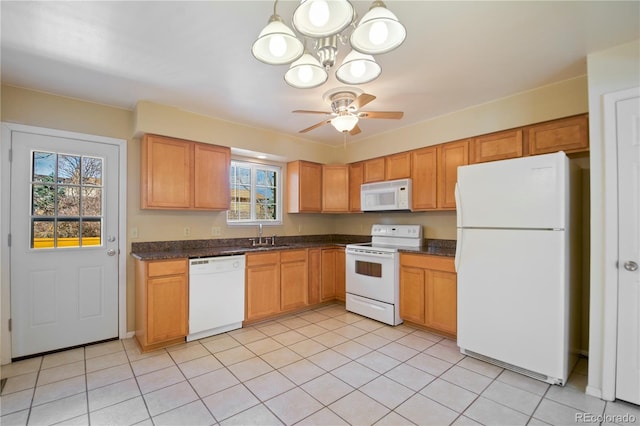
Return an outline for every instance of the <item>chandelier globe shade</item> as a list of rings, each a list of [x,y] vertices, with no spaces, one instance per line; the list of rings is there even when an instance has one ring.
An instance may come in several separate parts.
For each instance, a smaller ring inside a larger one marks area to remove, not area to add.
[[[406,37],[406,30],[395,15],[387,9],[385,4],[381,1],[374,1],[370,9],[362,18],[350,37],[350,43],[353,49],[365,54],[375,55],[385,53],[395,49],[403,43]]]
[[[354,50],[352,50],[344,59],[341,65],[336,71],[336,77],[340,82],[354,85],[367,83],[376,79],[381,73],[381,67],[375,60],[373,56],[364,54]]]
[[[304,51],[304,45],[295,35],[291,29],[284,24],[279,16],[275,14],[270,17],[269,22],[260,33],[257,39],[253,44],[252,49],[252,53],[255,58],[264,63],[271,65],[279,65],[291,63],[301,57]]]
[[[355,16],[355,12],[353,7],[349,1],[345,0],[302,0],[294,12],[292,20],[293,26],[297,32],[307,37],[318,38],[326,37],[338,34],[348,27],[353,21]]]
[[[328,74],[316,58],[307,52],[300,57],[300,58],[292,63],[289,69],[285,74],[284,78],[287,84],[295,88],[315,88],[325,83],[328,78]]]
[[[355,127],[359,120],[357,116],[353,115],[346,113],[348,114],[342,114],[335,117],[331,119],[331,123],[335,129],[341,132],[349,132]]]

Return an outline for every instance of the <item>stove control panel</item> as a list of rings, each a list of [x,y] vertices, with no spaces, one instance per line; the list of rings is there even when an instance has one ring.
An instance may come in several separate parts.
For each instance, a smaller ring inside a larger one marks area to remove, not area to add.
[[[371,231],[371,236],[384,236],[388,237],[411,238],[422,238],[422,225],[396,225],[374,224]]]

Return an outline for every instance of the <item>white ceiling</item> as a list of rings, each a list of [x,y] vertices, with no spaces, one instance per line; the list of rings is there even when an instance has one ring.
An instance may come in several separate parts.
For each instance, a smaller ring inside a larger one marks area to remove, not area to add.
[[[1,2],[1,83],[132,109],[139,100],[147,100],[243,124],[299,136],[298,131],[324,119],[323,115],[291,114],[294,109],[329,110],[321,95],[340,85],[333,75],[323,86],[313,89],[293,89],[282,79],[287,66],[268,66],[252,58],[251,45],[273,12],[273,1],[167,1]],[[362,133],[348,140],[361,139],[529,89],[586,74],[586,54],[640,38],[640,1],[613,1],[385,1],[407,29],[407,40],[396,50],[376,57],[384,72],[377,80],[358,87],[378,98],[362,109],[367,111],[400,110],[406,112],[402,120],[362,120]],[[343,143],[342,135],[328,124],[301,136],[307,139],[336,146]],[[278,12],[289,26],[297,1],[279,1]],[[371,1],[352,1],[360,18],[367,11]],[[338,61],[347,54],[343,45]]]

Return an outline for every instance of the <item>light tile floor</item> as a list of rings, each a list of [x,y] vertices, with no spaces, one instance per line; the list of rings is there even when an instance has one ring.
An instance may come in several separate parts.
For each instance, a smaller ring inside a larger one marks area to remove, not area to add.
[[[405,325],[391,327],[345,311],[344,305],[334,304],[212,337],[141,355],[133,339],[93,345],[21,361],[1,367],[1,376],[8,379],[0,398],[1,424],[5,426],[62,424],[121,425],[139,424],[150,425],[290,425],[411,425],[522,425],[594,423],[608,424],[631,419],[640,425],[640,407],[620,402],[607,402],[585,395],[586,360],[579,361],[566,387],[553,386],[460,354],[454,341]]]

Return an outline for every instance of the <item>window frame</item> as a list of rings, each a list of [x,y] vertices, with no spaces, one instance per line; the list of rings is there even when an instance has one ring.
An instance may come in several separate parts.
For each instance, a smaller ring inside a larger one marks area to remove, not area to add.
[[[233,170],[235,165],[251,169],[251,190],[250,188],[251,198],[250,202],[251,208],[251,218],[246,220],[235,220],[228,218],[231,211],[231,207],[226,213],[226,224],[229,226],[253,226],[261,224],[267,226],[273,225],[275,226],[282,225],[284,184],[283,179],[283,168],[280,164],[275,164],[256,162],[244,159],[235,159],[231,158],[229,184],[230,194],[233,190],[233,181],[231,177],[231,170]],[[256,198],[257,170],[275,171],[276,175],[276,180],[275,184],[276,192],[275,202],[276,206],[275,212],[276,218],[273,220],[261,220],[256,218],[255,200]]]

